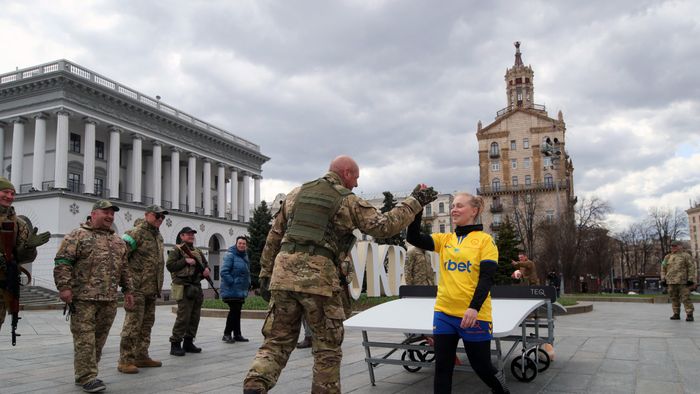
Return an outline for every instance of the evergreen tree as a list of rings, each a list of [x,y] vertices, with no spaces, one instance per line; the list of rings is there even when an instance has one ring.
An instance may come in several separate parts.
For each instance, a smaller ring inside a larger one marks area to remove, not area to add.
[[[379,244],[397,245],[406,248],[405,241],[405,229],[402,232],[391,237],[387,238],[380,238],[374,240]],[[398,204],[392,193],[388,191],[383,192],[384,198],[383,205],[380,210],[382,213],[386,213],[392,210]]]
[[[517,237],[515,230],[511,222],[506,218],[505,222],[502,223],[496,236],[496,245],[498,249],[499,255],[498,270],[495,279],[495,284],[500,285],[506,285],[514,283],[512,282],[511,275],[515,269],[510,262],[519,260],[518,259],[519,246],[521,242]]]
[[[259,288],[259,281],[258,277],[261,269],[260,262],[261,254],[265,245],[266,239],[271,227],[272,216],[265,201],[261,201],[260,205],[255,209],[251,220],[248,227],[249,240],[247,249],[250,265],[251,280],[253,288]]]

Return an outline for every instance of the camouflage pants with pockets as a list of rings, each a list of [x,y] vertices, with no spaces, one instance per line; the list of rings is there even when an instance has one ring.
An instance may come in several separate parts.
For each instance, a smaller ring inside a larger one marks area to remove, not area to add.
[[[684,284],[668,284],[668,294],[671,300],[673,313],[676,314],[680,314],[680,304],[682,303],[684,306],[686,314],[693,314],[694,309],[694,305],[690,299],[690,289]]]
[[[197,333],[201,314],[201,309],[203,302],[203,293],[200,286],[194,286],[195,289],[189,291],[191,297],[187,297],[188,291],[187,287],[193,285],[186,285],[185,291],[185,295],[182,299],[177,301],[178,308],[170,342],[181,342],[184,337],[188,337],[195,338]]]
[[[98,371],[98,364],[101,358],[102,350],[106,341],[117,311],[117,301],[86,301],[73,299],[75,310],[71,317],[70,326],[73,337],[74,347],[74,362],[75,382],[82,385],[97,377]]]
[[[137,360],[145,360],[149,358],[148,350],[150,346],[151,338],[151,333],[155,320],[156,295],[150,295],[146,296],[136,293],[134,296],[134,308],[130,311],[126,311],[125,319],[121,333],[120,352],[120,358],[119,362],[125,364],[132,364]]]
[[[299,335],[302,316],[309,323],[312,333],[312,349],[314,360],[311,393],[340,393],[340,366],[342,358],[342,345],[344,334],[343,321],[345,316],[340,292],[334,294],[330,297],[290,291],[282,291],[274,290],[272,294],[268,315],[263,325],[262,332],[265,338],[263,345],[259,348],[252,365],[244,381],[244,388],[269,390],[274,387],[294,348]]]

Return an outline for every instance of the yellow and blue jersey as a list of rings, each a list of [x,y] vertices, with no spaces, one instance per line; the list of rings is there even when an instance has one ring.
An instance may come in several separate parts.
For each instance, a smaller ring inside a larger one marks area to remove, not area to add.
[[[437,297],[435,305],[435,311],[444,313],[451,316],[462,317],[469,306],[477,286],[479,278],[481,262],[498,262],[498,250],[491,236],[483,231],[472,231],[468,235],[460,237],[453,233],[435,233],[431,235],[435,248],[440,257],[440,277]],[[486,322],[492,322],[491,297],[489,293],[478,313],[477,319]]]

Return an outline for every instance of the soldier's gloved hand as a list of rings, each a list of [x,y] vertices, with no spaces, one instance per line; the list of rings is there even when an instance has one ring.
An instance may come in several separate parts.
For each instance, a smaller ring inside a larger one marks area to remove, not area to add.
[[[661,286],[663,287],[667,287],[667,283],[666,280],[662,280],[660,283]]]
[[[427,187],[423,184],[418,184],[414,189],[411,194],[411,196],[418,200],[422,207],[437,199],[438,192],[433,189],[433,187]]]
[[[260,294],[263,299],[268,302],[269,302],[271,297],[271,293],[269,289],[270,282],[270,278],[268,277],[261,277],[260,279],[259,277],[260,289]]]
[[[692,287],[694,285],[694,281],[690,280],[688,280],[686,284],[688,288],[689,287]]]
[[[50,232],[47,231],[42,233],[38,234],[38,228],[34,226],[33,232],[29,236],[25,244],[28,247],[34,248],[44,244],[48,242],[50,237]]]

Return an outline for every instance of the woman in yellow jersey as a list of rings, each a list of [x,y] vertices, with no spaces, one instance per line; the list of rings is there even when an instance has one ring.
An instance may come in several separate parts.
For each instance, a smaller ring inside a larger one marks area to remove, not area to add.
[[[483,226],[475,223],[483,208],[483,199],[466,193],[456,193],[451,209],[451,216],[456,227],[453,233],[435,233],[428,235],[419,233],[422,215],[418,214],[415,219],[408,228],[407,241],[417,247],[436,252],[440,255],[440,278],[434,312],[433,327],[435,359],[434,393],[450,393],[452,388],[452,378],[458,342],[461,337],[471,366],[481,380],[491,388],[493,393],[509,393],[502,371],[498,371],[491,363],[490,343],[492,338],[492,322],[490,289],[493,283],[498,264],[498,251],[491,236],[483,231]]]

